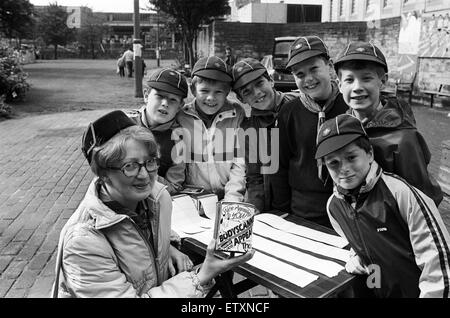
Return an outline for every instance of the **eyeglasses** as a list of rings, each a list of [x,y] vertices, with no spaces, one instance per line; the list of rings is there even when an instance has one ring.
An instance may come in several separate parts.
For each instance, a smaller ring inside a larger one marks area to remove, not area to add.
[[[160,165],[160,158],[156,157],[154,157],[147,160],[142,163],[134,162],[129,162],[125,164],[121,167],[120,168],[116,167],[109,167],[109,169],[116,170],[121,170],[124,175],[128,177],[136,177],[139,173],[142,167],[144,167],[149,173],[155,170],[157,170]]]

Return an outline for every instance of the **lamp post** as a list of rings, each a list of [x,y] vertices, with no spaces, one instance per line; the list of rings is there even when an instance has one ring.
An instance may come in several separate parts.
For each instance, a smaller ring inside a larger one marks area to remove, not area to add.
[[[160,67],[160,56],[159,39],[159,10],[157,10],[157,21],[156,38],[156,51],[157,67]]]
[[[135,78],[135,97],[143,97],[142,86],[142,62],[141,58],[142,52],[142,46],[140,36],[140,27],[139,4],[139,0],[134,0],[134,33],[133,46],[134,56]]]

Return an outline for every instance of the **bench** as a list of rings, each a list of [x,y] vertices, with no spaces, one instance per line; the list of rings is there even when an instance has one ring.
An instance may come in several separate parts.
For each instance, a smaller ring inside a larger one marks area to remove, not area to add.
[[[430,95],[430,106],[432,109],[434,101],[434,96],[439,96],[450,97],[450,84],[440,84],[438,90],[422,90],[420,91],[424,94]]]
[[[381,91],[382,94],[387,96],[391,95],[396,96],[400,93],[408,93],[408,101],[411,105],[413,91],[417,73],[415,72],[408,73],[399,75],[398,73],[394,74],[389,74],[388,79],[384,87]]]

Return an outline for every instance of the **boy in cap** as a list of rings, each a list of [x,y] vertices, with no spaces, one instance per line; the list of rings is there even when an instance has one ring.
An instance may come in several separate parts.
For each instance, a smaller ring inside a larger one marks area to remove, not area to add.
[[[255,134],[248,133],[249,136],[255,136],[256,138],[249,140],[245,140],[240,144],[245,144],[245,158],[247,170],[246,175],[247,201],[255,205],[257,209],[261,212],[273,210],[272,203],[272,199],[274,195],[274,189],[271,187],[268,175],[274,173],[273,168],[278,168],[278,157],[268,162],[260,156],[269,155],[278,155],[278,153],[271,148],[272,133],[278,114],[283,104],[296,98],[299,95],[295,93],[282,93],[274,89],[274,82],[267,70],[262,63],[252,58],[245,58],[234,65],[232,69],[233,85],[233,89],[239,101],[249,105],[251,109],[250,117],[246,117],[242,124],[243,130],[247,132],[251,129],[254,129]],[[275,140],[274,147],[278,147],[278,140]],[[265,130],[266,134],[262,134],[260,130]],[[278,133],[273,136],[278,138]]]
[[[193,101],[183,107],[177,118],[183,129],[181,137],[185,146],[186,174],[186,184],[198,186],[217,194],[219,200],[236,201],[244,201],[245,185],[245,166],[244,159],[237,156],[238,149],[236,133],[245,115],[243,108],[239,105],[228,100],[227,97],[230,91],[232,79],[226,64],[223,60],[215,56],[201,58],[195,63],[192,73],[191,91],[195,97]]]
[[[335,63],[335,68],[338,75],[340,90],[346,103],[350,108],[350,113],[362,121],[369,137],[374,150],[375,159],[384,170],[398,175],[433,199],[437,207],[443,198],[443,194],[437,182],[429,174],[427,170],[431,155],[424,139],[416,127],[415,119],[410,106],[394,97],[382,98],[380,92],[387,79],[388,68],[385,57],[379,48],[369,42],[351,42],[341,53]]]
[[[181,153],[182,147],[178,147],[178,140],[172,137],[177,135],[172,133],[179,125],[176,121],[176,115],[184,104],[184,100],[187,96],[188,88],[187,82],[184,76],[173,69],[165,68],[152,73],[145,83],[144,94],[145,105],[139,109],[129,113],[129,115],[137,124],[145,127],[151,130],[154,135],[156,140],[160,147],[161,157],[161,162],[158,171],[158,181],[166,185],[171,196],[181,190],[185,179],[185,164],[181,158]]]
[[[278,209],[326,226],[330,226],[326,211],[326,202],[332,191],[332,183],[326,176],[326,170],[320,163],[314,159],[317,132],[321,124],[326,120],[346,112],[348,108],[339,92],[338,86],[332,79],[333,68],[326,45],[319,37],[315,36],[297,37],[291,46],[288,61],[286,68],[292,72],[301,95],[292,101],[285,104],[280,111],[278,117],[279,139],[279,169],[277,173],[270,176],[273,187],[277,190],[277,194],[273,199],[273,206]]]
[[[320,129],[317,138],[317,149],[315,157],[323,160],[334,183],[334,193],[329,199],[327,206],[328,215],[335,231],[348,240],[352,249],[350,258],[346,265],[346,270],[355,274],[368,274],[367,285],[377,297],[449,297],[450,255],[450,236],[432,199],[394,174],[385,173],[374,159],[373,149],[361,122],[355,117],[349,114],[342,114],[324,123]]]

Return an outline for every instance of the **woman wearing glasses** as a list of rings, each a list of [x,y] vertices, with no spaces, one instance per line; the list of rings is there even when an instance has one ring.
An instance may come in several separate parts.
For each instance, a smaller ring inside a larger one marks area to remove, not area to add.
[[[170,196],[163,185],[156,181],[159,158],[158,147],[151,132],[145,128],[138,126],[121,111],[113,111],[90,124],[83,137],[82,150],[97,178],[93,181],[80,205],[64,227],[60,235],[56,268],[56,279],[52,297],[203,297],[210,290],[213,278],[219,274],[249,260],[253,255],[253,251],[241,256],[221,261],[213,255],[214,241],[210,243],[204,263],[196,269],[188,271],[182,271],[171,277],[169,268],[170,260],[171,209],[172,205]],[[178,265],[179,269],[189,269],[190,264]]]

